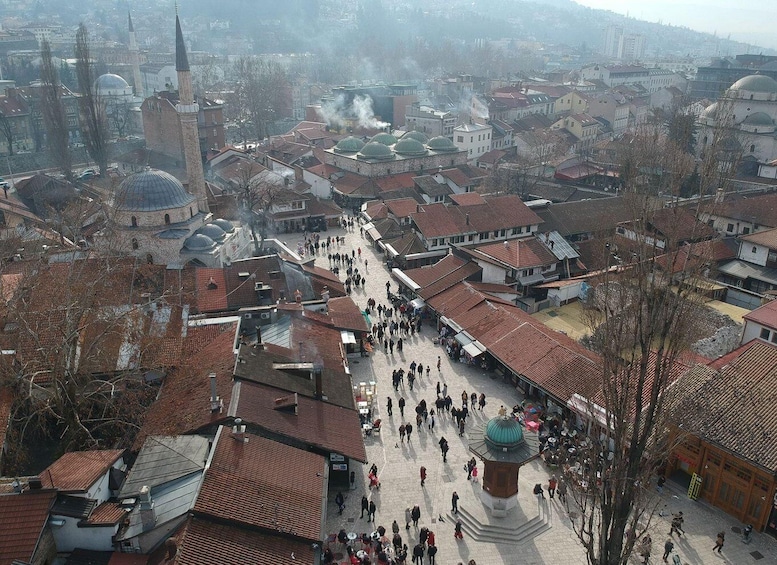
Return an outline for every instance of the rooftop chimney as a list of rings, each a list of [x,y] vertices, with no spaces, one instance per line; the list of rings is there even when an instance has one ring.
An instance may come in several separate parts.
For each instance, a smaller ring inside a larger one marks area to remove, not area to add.
[[[211,395],[210,396],[210,404],[211,412],[220,412],[223,407],[223,402],[217,394],[217,380],[216,373],[210,373],[209,375]]]
[[[322,370],[320,367],[314,369],[315,389],[315,398],[319,400],[323,398],[323,389],[322,374]]]
[[[249,439],[245,436],[246,426],[242,422],[242,418],[235,418],[233,427],[232,428],[232,437],[237,441],[243,443],[247,443]]]
[[[154,528],[156,524],[156,519],[153,501],[150,494],[150,490],[149,486],[145,485],[140,488],[139,505],[139,510],[142,528],[142,532],[146,532]]]
[[[719,187],[716,192],[715,198],[714,201],[716,203],[721,203],[724,201],[725,193],[723,187]]]
[[[470,217],[468,213],[465,216],[465,221],[466,225],[469,225],[470,223]]]
[[[321,294],[322,298],[322,299],[325,303],[329,301],[330,296],[330,292],[327,286],[325,286]]]

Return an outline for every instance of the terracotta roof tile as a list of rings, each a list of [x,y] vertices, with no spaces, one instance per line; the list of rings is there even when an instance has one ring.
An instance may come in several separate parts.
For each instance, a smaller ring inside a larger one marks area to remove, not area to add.
[[[772,249],[777,249],[777,228],[761,231],[739,237],[740,240],[750,243],[763,246]]]
[[[404,274],[411,279],[422,288],[427,286],[462,267],[467,261],[452,254],[448,254],[439,261],[431,265],[404,271]]]
[[[85,522],[86,524],[93,525],[107,525],[118,524],[127,514],[124,508],[119,503],[111,502],[104,502],[96,507]]]
[[[51,491],[28,491],[22,494],[14,494],[0,495],[0,555],[0,564],[9,565],[16,560],[27,563],[33,563],[33,559],[40,537],[49,517],[49,511],[56,497],[56,493]]]
[[[366,332],[369,328],[362,312],[349,295],[345,297],[331,298],[327,304],[328,313],[334,326],[339,329]]]
[[[396,199],[386,200],[385,203],[391,214],[398,218],[404,218],[409,216],[417,211],[418,203],[414,198],[400,198]]]
[[[195,514],[271,530],[281,530],[309,540],[320,540],[322,536],[322,501],[326,495],[326,466],[328,462],[323,456],[255,435],[246,433],[247,443],[233,438],[230,427],[221,427],[212,460],[206,472],[194,509]]]
[[[358,413],[354,410],[302,396],[298,396],[298,409],[296,414],[275,410],[275,400],[285,394],[276,388],[240,380],[235,386],[239,391],[236,405],[230,406],[230,414],[241,418],[247,423],[253,424],[273,433],[303,442],[322,450],[338,453],[359,461],[366,463],[366,455]]]
[[[218,421],[225,416],[232,395],[232,372],[234,365],[234,331],[224,331],[209,344],[191,357],[186,358],[182,365],[173,369],[166,377],[160,393],[160,397],[147,412],[143,425],[136,438],[133,449],[138,451],[148,435],[177,435],[193,432]],[[224,407],[222,412],[210,412],[210,384],[208,374],[214,372],[217,377],[217,393],[223,401]],[[175,414],[176,418],[171,418],[170,414]]]
[[[91,450],[66,453],[39,474],[43,488],[55,488],[62,492],[85,492],[106,473],[123,454],[124,450]]]
[[[777,300],[772,300],[744,315],[744,319],[768,327],[777,328]]]
[[[223,269],[215,268],[198,268],[195,275],[196,279],[197,302],[197,306],[200,312],[213,312],[226,311],[228,307],[226,278]]]
[[[777,193],[769,193],[771,194],[748,195],[744,196],[738,195],[731,197],[726,197],[723,204],[717,205],[716,216],[724,218],[729,218],[759,224],[760,226],[777,227]]]
[[[515,269],[546,266],[556,263],[558,260],[546,246],[535,237],[531,237],[518,240],[512,240],[481,246],[475,249],[476,256],[481,255],[495,260]]]
[[[223,565],[313,565],[313,554],[310,550],[310,542],[252,531],[233,526],[215,523],[199,518],[190,518],[180,538],[178,551],[175,561],[175,565],[200,565],[213,562],[214,555],[218,555],[218,564]]]

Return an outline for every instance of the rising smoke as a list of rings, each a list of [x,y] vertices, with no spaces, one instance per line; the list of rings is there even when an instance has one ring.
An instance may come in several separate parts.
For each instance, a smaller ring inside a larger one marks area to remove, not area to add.
[[[344,95],[340,94],[333,101],[324,103],[319,110],[321,117],[327,125],[334,127],[342,127],[355,120],[359,127],[366,129],[382,129],[387,127],[391,124],[379,120],[375,117],[372,104],[372,99],[367,96],[356,96],[350,105],[347,104]]]

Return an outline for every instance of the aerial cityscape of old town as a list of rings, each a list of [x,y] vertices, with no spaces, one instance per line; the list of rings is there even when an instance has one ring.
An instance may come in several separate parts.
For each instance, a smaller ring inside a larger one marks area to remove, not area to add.
[[[0,0],[0,495],[0,565],[658,565],[777,565],[777,47],[768,29],[777,5],[753,11],[716,0],[704,4],[597,0],[290,0],[280,3],[239,0]]]

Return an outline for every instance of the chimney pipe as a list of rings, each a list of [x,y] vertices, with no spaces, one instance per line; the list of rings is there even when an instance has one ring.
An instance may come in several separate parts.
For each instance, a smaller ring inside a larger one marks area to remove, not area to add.
[[[470,223],[470,217],[468,213],[465,215],[465,219],[466,225],[469,225]]]
[[[217,388],[216,373],[210,373],[209,376],[211,393],[210,400],[210,404],[211,412],[219,412],[222,410],[223,406],[222,400],[220,398],[217,394]]]
[[[232,428],[232,437],[237,441],[243,443],[247,443],[247,439],[245,436],[246,426],[242,422],[242,418],[235,418],[233,427]]]

